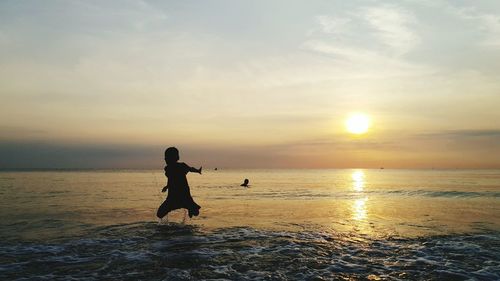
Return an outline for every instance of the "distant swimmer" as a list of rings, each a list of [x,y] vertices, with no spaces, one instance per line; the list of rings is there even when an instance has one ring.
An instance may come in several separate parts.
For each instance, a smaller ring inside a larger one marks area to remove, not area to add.
[[[247,179],[243,180],[245,181],[239,186],[248,187],[249,187],[249,180]]]

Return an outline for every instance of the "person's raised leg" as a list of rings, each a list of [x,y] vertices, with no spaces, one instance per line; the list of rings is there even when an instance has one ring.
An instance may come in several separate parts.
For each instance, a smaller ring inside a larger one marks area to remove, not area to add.
[[[157,217],[161,219],[162,218],[170,211],[170,209],[167,203],[167,201],[164,201],[159,207],[157,211]]]

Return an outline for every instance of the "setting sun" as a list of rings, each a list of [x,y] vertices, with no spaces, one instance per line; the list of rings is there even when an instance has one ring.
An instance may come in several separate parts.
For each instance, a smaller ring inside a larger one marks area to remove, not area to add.
[[[347,129],[350,133],[357,134],[362,134],[367,132],[370,126],[370,119],[367,115],[359,113],[358,113],[351,115],[347,120],[345,124]]]

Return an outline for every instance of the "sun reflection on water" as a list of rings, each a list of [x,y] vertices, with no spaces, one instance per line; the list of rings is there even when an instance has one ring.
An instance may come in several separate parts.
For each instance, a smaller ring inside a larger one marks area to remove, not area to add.
[[[365,220],[367,216],[366,203],[366,201],[369,199],[366,197],[364,198],[358,199],[354,201],[353,208],[353,219],[360,221]]]
[[[363,196],[362,198],[355,199],[352,206],[353,214],[353,219],[357,221],[362,221],[366,220],[367,216],[366,202],[368,201],[368,197],[364,196],[365,181],[365,173],[361,170],[357,170],[352,172],[351,176],[353,184],[353,189],[356,193],[356,196]]]
[[[364,188],[364,172],[361,170],[356,170],[358,171],[354,171],[351,175],[353,182],[353,189],[358,192],[362,192]]]

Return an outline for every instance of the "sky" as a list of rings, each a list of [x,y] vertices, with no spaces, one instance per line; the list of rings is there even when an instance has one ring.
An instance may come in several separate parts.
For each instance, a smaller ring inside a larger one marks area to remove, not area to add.
[[[500,168],[500,5],[499,1],[424,1],[315,1],[6,1],[0,1],[0,168],[163,168],[163,150],[171,145],[179,148],[182,160],[193,166],[242,168]],[[362,135],[352,135],[343,127],[346,119],[352,112],[361,112],[371,117],[370,131]]]

